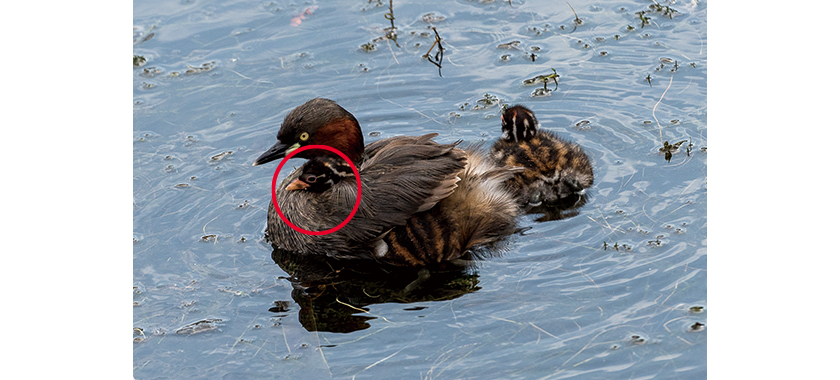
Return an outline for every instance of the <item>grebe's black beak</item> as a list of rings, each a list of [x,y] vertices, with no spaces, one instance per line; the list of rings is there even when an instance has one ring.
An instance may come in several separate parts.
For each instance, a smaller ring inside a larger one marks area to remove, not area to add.
[[[283,158],[289,153],[299,148],[300,144],[296,143],[290,145],[279,141],[270,148],[260,156],[256,160],[251,166],[256,166],[273,161],[279,159]]]

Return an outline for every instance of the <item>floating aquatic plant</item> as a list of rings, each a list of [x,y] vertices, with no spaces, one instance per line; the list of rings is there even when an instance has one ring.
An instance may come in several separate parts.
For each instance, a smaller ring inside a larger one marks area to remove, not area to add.
[[[547,83],[551,80],[555,83],[555,90],[557,90],[559,83],[557,79],[559,75],[553,67],[551,69],[553,73],[545,75],[539,75],[533,78],[527,79],[522,82],[526,85],[530,85],[540,82],[542,82],[544,85],[543,91],[548,91],[547,87]]]

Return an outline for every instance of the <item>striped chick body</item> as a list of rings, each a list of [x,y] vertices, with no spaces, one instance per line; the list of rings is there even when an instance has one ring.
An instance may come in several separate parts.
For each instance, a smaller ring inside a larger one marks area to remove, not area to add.
[[[506,110],[502,117],[503,136],[495,142],[491,149],[492,158],[499,167],[520,167],[524,169],[505,182],[508,190],[513,193],[520,205],[553,204],[573,195],[581,195],[585,189],[592,186],[594,178],[591,162],[581,147],[577,144],[562,139],[554,133],[538,128],[539,124],[531,111],[524,107],[517,105]]]

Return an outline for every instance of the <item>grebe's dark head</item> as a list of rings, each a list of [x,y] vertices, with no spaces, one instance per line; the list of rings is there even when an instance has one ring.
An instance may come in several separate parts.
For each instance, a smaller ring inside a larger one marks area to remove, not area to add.
[[[255,166],[283,158],[302,146],[311,145],[326,145],[337,149],[346,155],[355,163],[359,162],[364,152],[364,141],[359,123],[353,115],[332,100],[320,98],[315,98],[297,107],[287,114],[277,135],[277,142],[252,163]],[[311,158],[331,154],[325,150],[312,149],[295,156],[303,158]]]

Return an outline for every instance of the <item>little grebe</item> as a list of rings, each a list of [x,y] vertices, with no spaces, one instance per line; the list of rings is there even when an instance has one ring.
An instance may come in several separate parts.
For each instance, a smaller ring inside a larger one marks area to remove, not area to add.
[[[518,208],[511,193],[505,190],[504,182],[522,169],[497,167],[475,147],[464,150],[457,147],[457,143],[439,144],[431,140],[436,134],[391,137],[364,146],[361,129],[354,116],[331,100],[315,98],[292,110],[286,117],[277,136],[278,142],[255,161],[254,165],[262,164],[285,156],[301,146],[315,144],[331,146],[346,154],[358,169],[362,185],[360,206],[352,220],[338,231],[325,235],[308,235],[295,231],[280,218],[272,205],[268,212],[268,237],[279,249],[336,258],[367,258],[394,265],[424,266],[463,259],[471,248],[495,243],[515,231]],[[297,155],[311,160],[288,176],[276,191],[279,207],[290,222],[305,230],[320,231],[335,227],[349,215],[356,201],[356,179],[347,162],[326,151],[312,149]]]
[[[539,124],[532,111],[521,105],[516,105],[505,110],[502,116],[502,135],[491,148],[491,154],[497,165],[505,167],[524,167],[523,171],[514,175],[507,183],[508,190],[514,193],[520,205],[554,204],[572,195],[579,195],[593,184],[593,172],[590,160],[579,145],[563,140],[553,133],[539,128]]]

